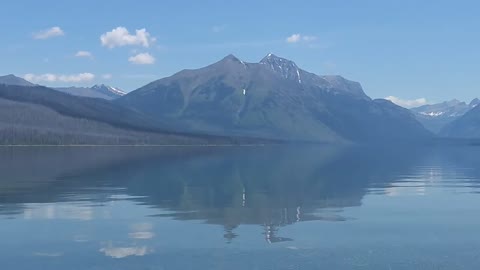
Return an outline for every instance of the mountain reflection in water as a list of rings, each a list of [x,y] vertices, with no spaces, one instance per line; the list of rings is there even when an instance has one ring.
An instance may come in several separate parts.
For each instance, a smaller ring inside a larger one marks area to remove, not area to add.
[[[226,241],[232,241],[237,235],[235,229],[242,224],[256,224],[263,227],[265,240],[269,242],[291,241],[290,238],[277,236],[279,228],[298,222],[317,220],[340,222],[350,218],[342,214],[342,208],[361,205],[362,198],[372,185],[386,187],[379,192],[387,192],[387,188],[398,173],[406,170],[423,155],[410,150],[354,147],[346,148],[327,146],[302,146],[276,147],[183,148],[2,148],[0,164],[3,176],[0,185],[0,214],[13,215],[25,212],[24,205],[30,203],[52,203],[64,201],[89,201],[93,203],[103,203],[126,196],[133,202],[162,210],[153,216],[174,218],[180,220],[199,220],[211,224],[223,225]]]
[[[9,269],[144,269],[388,269],[473,269],[480,263],[478,229],[480,225],[479,210],[480,172],[479,147],[465,146],[392,146],[384,147],[285,145],[257,147],[76,147],[0,148],[0,247],[2,268]]]

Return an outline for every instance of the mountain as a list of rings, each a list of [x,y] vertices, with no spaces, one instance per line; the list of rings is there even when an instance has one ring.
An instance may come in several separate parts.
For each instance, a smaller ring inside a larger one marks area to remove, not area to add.
[[[453,99],[453,100],[440,103],[436,104],[426,105],[411,109],[415,114],[418,120],[429,130],[435,133],[439,133],[446,125],[454,121],[460,117],[479,104],[480,100],[476,99],[472,100],[469,104]]]
[[[34,86],[36,85],[24,79],[16,76],[12,74],[9,75],[1,76],[0,77],[0,84],[9,85],[28,86]]]
[[[127,93],[118,88],[102,84],[98,85],[95,85],[91,87],[64,87],[54,88],[55,90],[77,96],[100,98],[111,100],[122,96]],[[0,76],[0,84],[8,85],[25,86],[38,86],[22,78],[16,76],[12,74],[8,75]]]
[[[126,93],[118,88],[113,87],[106,85],[103,84],[99,85],[95,85],[91,87],[67,87],[55,88],[55,90],[77,96],[90,97],[97,98],[101,98],[109,100],[115,99],[122,96],[126,94]]]
[[[476,106],[479,102],[479,99],[475,99],[469,104],[472,108],[463,115],[448,124],[440,131],[440,135],[445,137],[458,138],[470,138],[480,139],[480,106]]]
[[[168,130],[167,126],[141,113],[103,99],[74,96],[41,86],[0,85],[0,144],[83,144],[200,144],[233,142],[230,138],[211,137],[177,133]]]
[[[476,107],[479,103],[480,105],[480,99],[476,98],[472,100],[469,104],[469,105],[471,108]]]
[[[372,100],[364,92],[360,84],[346,79],[340,76],[320,76],[301,69],[292,61],[269,54],[258,63],[247,63],[232,55],[204,68],[180,71],[172,76],[152,82],[114,101],[114,102],[144,113],[157,120],[170,123],[178,130],[223,135],[250,136],[298,141],[332,142],[347,141],[372,141],[402,139],[421,139],[431,135],[415,118],[411,112],[385,100]]]

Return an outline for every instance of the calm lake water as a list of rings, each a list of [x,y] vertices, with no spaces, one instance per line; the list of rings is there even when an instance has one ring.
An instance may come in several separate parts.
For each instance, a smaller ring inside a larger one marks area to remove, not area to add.
[[[310,146],[269,146],[265,147],[220,147],[146,148],[140,147],[0,148],[0,265],[3,269],[238,269],[478,269],[480,260],[480,146],[379,148]]]

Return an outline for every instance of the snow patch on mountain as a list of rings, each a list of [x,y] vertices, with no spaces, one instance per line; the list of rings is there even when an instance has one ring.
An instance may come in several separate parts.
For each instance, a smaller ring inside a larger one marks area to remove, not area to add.
[[[260,64],[266,65],[270,67],[270,69],[278,74],[282,77],[286,79],[294,79],[301,83],[300,71],[297,65],[292,61],[277,56],[271,53],[270,53],[260,61]]]
[[[100,91],[103,92],[109,92],[119,96],[122,96],[126,94],[127,93],[118,88],[102,84],[100,85],[95,85],[92,87],[90,87],[94,90]]]

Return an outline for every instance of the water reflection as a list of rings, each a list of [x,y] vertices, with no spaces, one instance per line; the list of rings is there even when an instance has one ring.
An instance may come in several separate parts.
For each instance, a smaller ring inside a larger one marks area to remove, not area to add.
[[[228,243],[238,236],[236,229],[240,224],[256,224],[262,226],[263,236],[267,242],[273,243],[293,240],[279,235],[279,228],[299,222],[318,220],[338,222],[351,218],[343,214],[343,208],[361,205],[363,197],[368,191],[396,195],[399,182],[398,175],[410,173],[412,166],[425,156],[424,149],[415,151],[396,148],[388,149],[342,148],[326,146],[303,146],[297,147],[224,148],[217,149],[203,148],[186,148],[174,149],[152,148],[2,148],[0,164],[2,173],[0,185],[0,213],[7,216],[23,215],[24,219],[60,219],[87,220],[110,217],[109,212],[95,213],[94,207],[122,201],[128,201],[160,210],[150,216],[160,218],[172,218],[178,220],[198,220],[224,226],[224,237]],[[154,234],[147,224],[137,225],[129,235],[130,239],[152,239]],[[138,252],[138,248],[104,248],[104,254],[113,254],[110,249],[122,254]]]
[[[477,217],[480,179],[480,147],[398,147],[378,148],[315,146],[273,147],[174,148],[0,148],[0,212],[2,267],[6,269],[35,269],[41,264],[50,269],[71,269],[72,265],[82,269],[137,269],[154,265],[166,269],[319,269],[390,269],[428,269],[442,265],[454,269],[472,269],[480,243],[477,234],[480,221]],[[464,266],[448,262],[467,262]]]
[[[120,259],[131,256],[144,256],[150,253],[152,252],[150,251],[148,247],[144,246],[138,247],[135,246],[131,247],[113,247],[111,242],[108,247],[102,248],[101,247],[100,252],[104,253],[107,256],[116,259]]]

